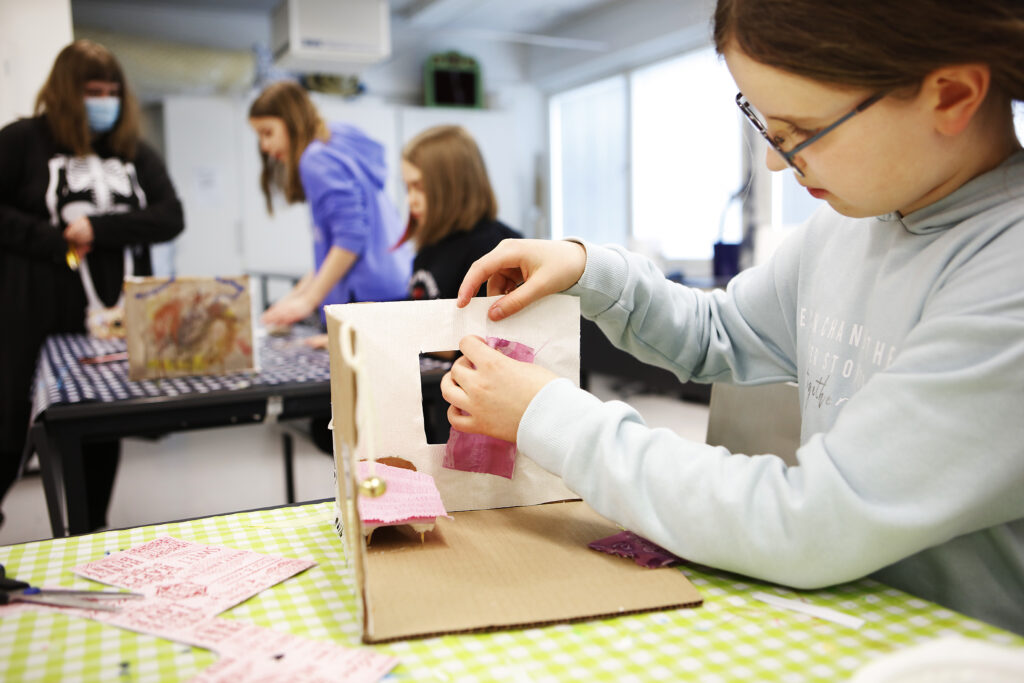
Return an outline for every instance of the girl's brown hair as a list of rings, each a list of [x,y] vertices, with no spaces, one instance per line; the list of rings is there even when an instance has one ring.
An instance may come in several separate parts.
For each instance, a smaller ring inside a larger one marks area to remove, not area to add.
[[[402,242],[412,239],[417,249],[437,243],[447,235],[457,231],[469,231],[482,219],[495,220],[497,213],[497,202],[490,183],[483,158],[472,136],[460,126],[444,125],[425,130],[412,139],[403,149],[402,158],[421,171],[426,204],[426,215],[421,224],[410,218],[409,226]]]
[[[992,91],[1009,100],[1024,100],[1024,3],[1018,0],[827,0],[718,0],[714,18],[714,41],[719,54],[732,42],[745,54],[758,62],[822,82],[880,90],[892,90],[917,87],[928,73],[951,64],[984,63],[991,69]]]
[[[94,151],[84,103],[85,83],[95,80],[113,82],[120,86],[121,107],[118,119],[106,138],[112,152],[124,159],[134,159],[140,128],[140,118],[138,104],[126,81],[122,68],[112,53],[102,45],[88,40],[79,39],[66,46],[58,55],[47,79],[37,96],[35,106],[35,114],[44,114],[56,142],[69,150],[76,156],[86,156]]]
[[[292,203],[302,202],[306,199],[299,173],[299,160],[303,152],[315,138],[326,142],[330,136],[328,128],[306,91],[299,84],[292,81],[278,81],[266,87],[251,105],[249,111],[249,118],[266,117],[276,117],[283,121],[289,138],[290,146],[289,157],[283,165],[261,151],[262,165],[260,184],[266,200],[268,212],[273,214],[272,195],[274,188],[281,189],[287,202]]]

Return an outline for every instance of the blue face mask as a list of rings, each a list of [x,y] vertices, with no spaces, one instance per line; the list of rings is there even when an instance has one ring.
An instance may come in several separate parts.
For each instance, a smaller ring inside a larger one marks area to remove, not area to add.
[[[90,130],[96,133],[105,133],[111,130],[117,121],[120,113],[120,97],[85,97],[85,106]]]

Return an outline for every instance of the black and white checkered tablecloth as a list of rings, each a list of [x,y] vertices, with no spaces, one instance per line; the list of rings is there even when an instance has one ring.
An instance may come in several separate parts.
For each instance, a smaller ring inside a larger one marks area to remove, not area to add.
[[[136,381],[128,380],[128,360],[120,360],[94,364],[83,364],[80,359],[125,351],[125,340],[99,340],[84,334],[64,334],[47,337],[37,365],[33,401],[33,417],[54,404],[73,404],[88,401],[108,402],[138,398],[167,397],[247,388],[252,386],[329,381],[329,358],[326,350],[309,348],[301,340],[317,331],[296,328],[288,337],[263,336],[257,339],[259,370],[216,376],[195,376]]]

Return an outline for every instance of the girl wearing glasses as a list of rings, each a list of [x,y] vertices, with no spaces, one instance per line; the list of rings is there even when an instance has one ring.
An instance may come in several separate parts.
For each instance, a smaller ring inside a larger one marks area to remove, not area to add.
[[[575,241],[509,241],[475,263],[459,291],[463,306],[483,282],[497,299],[489,317],[500,320],[546,294],[563,291],[580,296],[582,310],[620,347],[687,380],[751,384],[796,381],[802,398],[802,433],[795,467],[770,454],[747,457],[646,427],[637,413],[622,402],[602,402],[536,365],[516,363],[471,336],[461,340],[463,354],[441,385],[453,427],[517,441],[522,452],[559,476],[603,515],[692,561],[799,588],[821,587],[871,575],[890,585],[1024,634],[1024,267],[1024,153],[1014,131],[1012,106],[1024,98],[1024,8],[1014,0],[982,0],[971,4],[933,0],[830,2],[811,0],[718,0],[713,38],[743,94],[736,101],[770,143],[766,161],[771,170],[794,169],[800,183],[827,203],[777,250],[771,261],[738,274],[725,291],[701,292],[669,282],[649,261],[620,249]]]

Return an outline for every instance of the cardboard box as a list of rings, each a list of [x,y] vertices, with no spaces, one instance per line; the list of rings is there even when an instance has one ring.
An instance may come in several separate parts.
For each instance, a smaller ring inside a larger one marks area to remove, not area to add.
[[[248,276],[232,277],[131,277],[125,279],[125,324],[130,380],[136,380],[197,375],[216,375],[256,369],[253,339],[253,317]]]
[[[579,383],[579,303],[576,297],[557,295],[543,299],[511,318],[495,323],[485,315],[494,298],[476,298],[463,310],[450,300],[337,305],[325,308],[329,337],[334,445],[344,542],[359,590],[364,643],[448,633],[564,622],[640,611],[700,605],[701,597],[678,568],[645,569],[630,560],[593,551],[586,544],[615,533],[621,529],[594,512],[559,480],[517,452],[513,478],[442,468],[445,444],[427,444],[421,407],[419,353],[457,349],[459,340],[468,334],[512,340],[529,346],[536,351],[535,362]],[[439,518],[435,529],[423,536],[404,526],[376,528],[368,547],[357,508],[359,485],[356,463],[370,457],[400,457],[433,476],[451,519]]]

